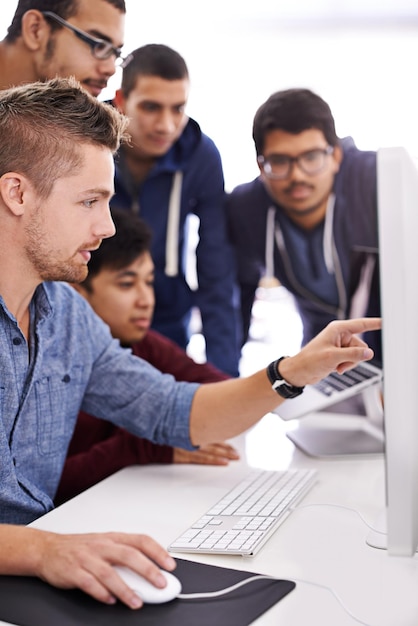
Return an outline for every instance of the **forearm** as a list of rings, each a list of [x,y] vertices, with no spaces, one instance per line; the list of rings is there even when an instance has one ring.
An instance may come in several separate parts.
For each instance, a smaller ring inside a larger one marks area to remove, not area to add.
[[[246,430],[257,422],[262,416],[271,411],[283,401],[272,388],[265,371],[265,369],[247,378],[232,379],[221,383],[215,383],[201,386],[196,393],[193,400],[190,421],[190,427],[191,439],[194,445],[202,445],[216,441],[229,439]]]
[[[112,566],[123,565],[132,569],[158,587],[163,587],[165,582],[160,573],[160,568],[172,571],[175,567],[175,562],[165,549],[151,538],[145,535],[121,533],[63,534],[41,531],[23,526],[0,525],[0,574],[36,576],[57,587],[64,589],[78,588],[100,601],[109,604],[114,604],[117,598],[132,608],[139,608],[143,603],[133,591],[121,580]]]
[[[33,576],[37,576],[39,572],[39,564],[42,558],[42,546],[47,534],[41,531],[23,526],[3,524],[0,527],[0,574]]]

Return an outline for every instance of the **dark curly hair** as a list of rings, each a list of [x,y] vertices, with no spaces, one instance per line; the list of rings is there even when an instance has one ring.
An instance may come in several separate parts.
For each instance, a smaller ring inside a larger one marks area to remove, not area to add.
[[[308,89],[300,88],[295,88],[276,92],[271,95],[264,104],[260,106],[255,115],[253,125],[253,137],[257,155],[263,155],[265,138],[267,133],[273,130],[282,130],[289,133],[298,134],[305,130],[312,129],[319,129],[324,135],[330,146],[336,146],[339,142],[335,129],[335,122],[329,106],[322,98]]]

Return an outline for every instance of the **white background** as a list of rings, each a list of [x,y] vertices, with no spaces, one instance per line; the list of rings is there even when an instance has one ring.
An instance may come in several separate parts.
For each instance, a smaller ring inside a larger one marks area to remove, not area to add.
[[[391,145],[405,145],[416,157],[418,153],[418,83],[416,66],[418,61],[418,3],[414,0],[340,0],[338,4],[331,0],[294,0],[290,3],[279,0],[243,0],[239,3],[228,0],[212,0],[209,4],[188,0],[148,2],[144,0],[127,0],[126,52],[146,43],[164,43],[173,47],[184,56],[189,67],[192,84],[188,112],[217,143],[223,159],[227,189],[251,179],[257,174],[251,133],[253,116],[259,105],[274,91],[290,87],[309,87],[328,101],[334,114],[339,136],[351,134],[360,148],[371,149]],[[3,0],[0,5],[0,36],[4,35],[16,6],[14,2]],[[104,97],[111,97],[120,80],[117,74]]]

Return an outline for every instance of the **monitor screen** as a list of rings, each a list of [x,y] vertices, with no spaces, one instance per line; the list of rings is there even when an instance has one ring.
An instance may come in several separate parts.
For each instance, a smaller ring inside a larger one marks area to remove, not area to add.
[[[390,554],[398,555],[411,555],[415,553],[418,543],[418,171],[416,163],[404,148],[384,148],[379,150],[377,155],[379,251],[381,302],[383,326],[382,333],[383,366],[384,374],[383,380],[387,509],[384,516],[387,528],[387,536],[383,535],[383,545],[376,545],[372,540],[367,542],[378,547],[387,547]]]

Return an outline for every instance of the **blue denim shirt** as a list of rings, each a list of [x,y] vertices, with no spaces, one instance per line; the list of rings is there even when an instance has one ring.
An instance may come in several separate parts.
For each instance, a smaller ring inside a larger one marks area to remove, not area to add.
[[[36,291],[31,303],[30,341],[28,345],[17,324],[0,297],[0,523],[28,523],[53,508],[53,501],[79,409],[118,424],[136,434],[160,443],[192,448],[189,435],[189,416],[192,399],[198,384],[176,382],[172,376],[163,374],[119,345],[118,341],[112,338],[109,329],[75,290],[64,283],[43,283]]]

